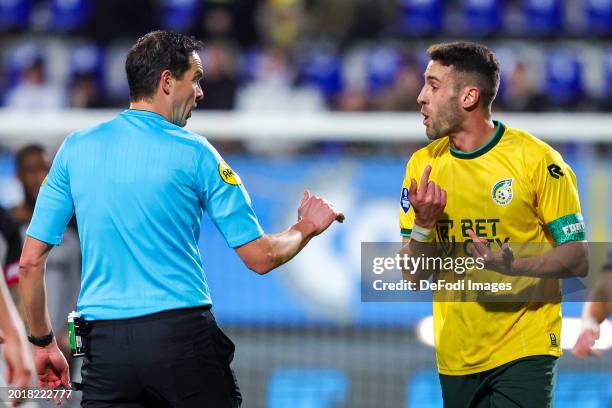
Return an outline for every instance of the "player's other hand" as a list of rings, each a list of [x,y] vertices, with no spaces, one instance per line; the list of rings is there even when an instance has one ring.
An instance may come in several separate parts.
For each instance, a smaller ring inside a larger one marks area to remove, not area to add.
[[[57,344],[56,339],[53,339],[52,343],[45,347],[34,347],[35,351],[35,366],[38,377],[39,387],[44,388],[53,389],[62,387],[67,390],[71,388],[69,371],[69,367],[66,359]],[[58,405],[62,402],[56,398],[55,403]]]
[[[575,345],[572,350],[573,355],[579,358],[583,359],[589,356],[594,356],[601,357],[601,352],[595,349],[594,345],[596,341],[600,335],[600,329],[599,325],[593,325],[592,327],[584,328],[581,331],[577,341]]]
[[[512,266],[514,261],[514,255],[512,250],[507,242],[502,245],[500,251],[495,251],[491,249],[487,240],[481,237],[477,236],[473,230],[469,229],[468,234],[472,240],[473,248],[473,252],[472,256],[475,258],[480,258],[483,260],[485,268],[494,271],[509,275],[513,275],[513,270]]]
[[[8,383],[19,389],[25,389],[32,386],[32,378],[35,368],[31,353],[31,349],[25,337],[20,339],[21,335],[14,338],[10,337],[4,337],[4,349],[3,353],[7,364],[7,369],[6,378]],[[13,401],[13,406],[20,406],[21,400]]]
[[[415,212],[415,224],[423,228],[432,229],[434,228],[438,219],[443,212],[445,207],[447,198],[446,191],[434,182],[428,180],[433,166],[429,165],[424,170],[417,190],[417,183],[415,179],[411,179],[409,191],[409,200]]]
[[[323,198],[313,195],[307,190],[305,190],[298,211],[298,221],[309,223],[314,227],[314,235],[319,235],[329,227],[333,221],[343,222],[345,218],[344,214],[335,208],[333,204]]]

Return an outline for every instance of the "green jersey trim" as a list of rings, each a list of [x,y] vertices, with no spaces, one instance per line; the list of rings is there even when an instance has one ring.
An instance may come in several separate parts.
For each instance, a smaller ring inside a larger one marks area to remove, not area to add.
[[[492,137],[482,146],[475,150],[470,152],[461,152],[457,150],[450,146],[450,151],[451,155],[457,158],[462,159],[473,159],[479,157],[483,155],[492,149],[501,139],[504,132],[506,128],[504,124],[498,121],[492,121],[496,126],[496,130]]]
[[[581,241],[585,240],[585,226],[582,214],[580,213],[573,213],[561,217],[547,224],[548,229],[557,245],[572,241]]]
[[[413,229],[409,229],[401,228],[401,236],[406,237],[410,237],[412,230]]]

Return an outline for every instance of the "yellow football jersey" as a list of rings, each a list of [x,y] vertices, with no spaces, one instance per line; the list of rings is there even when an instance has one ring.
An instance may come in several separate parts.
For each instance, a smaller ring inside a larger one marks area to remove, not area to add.
[[[435,240],[446,253],[469,254],[469,229],[490,242],[493,249],[498,250],[503,242],[509,242],[517,257],[529,256],[565,242],[584,240],[584,224],[581,214],[575,175],[557,151],[525,131],[506,127],[501,122],[495,122],[496,131],[487,143],[475,151],[467,153],[453,150],[448,137],[439,139],[414,153],[408,163],[400,201],[400,224],[402,236],[409,237],[413,226],[414,212],[408,200],[410,182],[413,177],[418,183],[427,164],[433,167],[429,178],[447,191],[447,203],[443,214],[437,222]],[[440,373],[450,375],[464,375],[485,371],[519,358],[534,355],[560,356],[561,302],[487,302],[483,301],[439,302],[434,294],[433,312],[438,368]],[[475,279],[514,283],[513,292],[542,284],[561,294],[560,280],[505,276],[493,271],[481,270],[479,276],[468,271],[464,276],[451,276],[450,279]],[[520,243],[543,243],[535,246],[516,250]]]

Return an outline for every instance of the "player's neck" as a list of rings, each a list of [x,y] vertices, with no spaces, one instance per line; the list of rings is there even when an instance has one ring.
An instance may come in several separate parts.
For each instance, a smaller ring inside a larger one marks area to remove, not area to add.
[[[165,118],[170,122],[170,110],[166,107],[154,101],[149,101],[142,99],[144,100],[134,101],[130,102],[129,109],[147,111],[157,113]]]
[[[450,136],[450,141],[453,148],[460,152],[471,152],[477,150],[488,142],[496,131],[496,127],[490,117],[480,120],[466,121],[460,131]]]

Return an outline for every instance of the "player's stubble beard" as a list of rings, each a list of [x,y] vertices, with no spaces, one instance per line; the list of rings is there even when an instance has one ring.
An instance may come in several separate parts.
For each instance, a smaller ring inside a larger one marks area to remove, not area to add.
[[[442,108],[438,112],[435,118],[431,116],[431,125],[426,128],[426,135],[431,141],[456,133],[460,128],[463,121],[463,111],[459,104],[457,92],[449,98],[448,103],[441,104]]]

